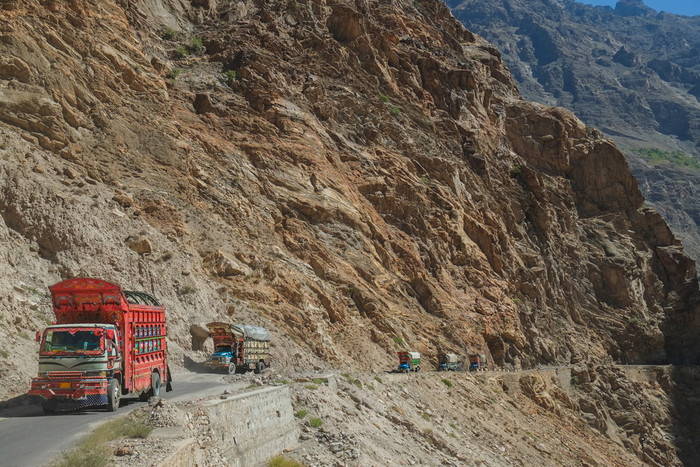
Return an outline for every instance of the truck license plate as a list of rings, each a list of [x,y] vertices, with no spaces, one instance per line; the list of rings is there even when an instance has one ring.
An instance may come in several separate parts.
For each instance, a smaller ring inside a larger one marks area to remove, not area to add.
[[[70,389],[71,387],[71,383],[67,382],[62,382],[58,384],[61,389]]]

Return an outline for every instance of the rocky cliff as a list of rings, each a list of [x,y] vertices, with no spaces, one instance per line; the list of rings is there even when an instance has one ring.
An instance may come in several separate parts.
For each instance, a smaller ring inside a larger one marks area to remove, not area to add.
[[[392,368],[397,347],[419,350],[429,359],[438,351],[482,350],[500,367],[614,362],[698,362],[699,293],[695,267],[658,213],[643,206],[643,197],[620,151],[566,110],[529,103],[520,97],[495,47],[461,27],[441,1],[380,1],[329,2],[160,0],[111,2],[3,0],[0,12],[0,252],[6,264],[0,273],[0,369],[5,397],[24,392],[35,369],[33,332],[51,320],[45,287],[69,276],[96,276],[157,295],[168,308],[171,362],[189,362],[197,324],[216,318],[263,325],[272,329],[277,367]]]
[[[453,12],[469,29],[482,35],[498,47],[524,96],[537,102],[568,107],[587,124],[599,128],[623,149],[647,202],[663,215],[692,258],[700,259],[700,217],[696,187],[700,185],[700,101],[700,16],[686,17],[651,10],[640,0],[620,0],[615,7],[595,7],[571,0],[510,0],[506,1],[454,0],[448,2]],[[682,164],[656,159],[650,162],[642,156],[647,148],[656,148],[667,154],[680,153],[684,159]]]

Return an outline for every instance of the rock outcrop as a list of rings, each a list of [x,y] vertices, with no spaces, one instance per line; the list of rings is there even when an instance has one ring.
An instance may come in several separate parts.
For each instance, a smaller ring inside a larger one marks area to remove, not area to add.
[[[571,0],[552,1],[548,0],[456,0],[447,2],[456,16],[470,29],[497,45],[524,96],[537,102],[568,107],[588,125],[599,128],[625,152],[634,175],[641,181],[640,188],[648,203],[662,214],[684,246],[687,254],[700,261],[700,209],[697,196],[676,196],[678,192],[697,185],[700,174],[700,104],[697,91],[700,80],[700,16],[687,17],[655,12],[639,0],[619,1],[615,8],[587,5]],[[660,149],[668,154],[681,153],[686,159],[683,164],[659,160],[645,161],[643,154],[647,148]]]

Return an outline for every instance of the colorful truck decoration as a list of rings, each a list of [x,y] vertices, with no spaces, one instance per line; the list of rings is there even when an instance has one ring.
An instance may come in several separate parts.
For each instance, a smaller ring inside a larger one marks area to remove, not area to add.
[[[270,366],[270,357],[269,353],[270,341],[269,331],[261,327],[249,325],[235,325],[219,322],[213,322],[206,325],[213,340],[215,350],[204,365],[214,369],[225,369],[231,374],[253,370],[257,375]]]
[[[468,358],[469,360],[469,371],[478,371],[487,370],[487,362],[485,354],[469,354]]]
[[[456,354],[450,353],[446,354],[440,353],[442,354],[438,354],[438,371],[457,371],[460,369],[459,364],[459,358]]]
[[[399,361],[398,371],[403,372],[413,371],[416,372],[420,371],[420,356],[419,352],[399,352],[397,353]]]
[[[171,378],[166,359],[166,339],[165,308],[152,296],[142,292],[124,291],[119,286],[98,279],[73,278],[49,287],[56,321],[41,333],[37,331],[37,342],[40,342],[38,376],[33,378],[28,394],[42,397],[42,409],[47,413],[79,409],[84,407],[106,405],[109,411],[117,410],[122,395],[133,394],[144,400],[160,394],[161,384],[165,382],[167,391],[171,390]]]

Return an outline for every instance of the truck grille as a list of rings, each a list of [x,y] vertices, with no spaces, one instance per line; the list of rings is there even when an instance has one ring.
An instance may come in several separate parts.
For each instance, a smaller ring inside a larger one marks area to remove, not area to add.
[[[82,376],[82,372],[78,371],[57,371],[53,372],[48,372],[48,379],[80,379]]]

